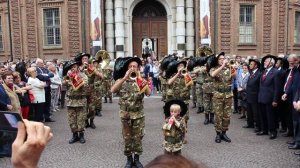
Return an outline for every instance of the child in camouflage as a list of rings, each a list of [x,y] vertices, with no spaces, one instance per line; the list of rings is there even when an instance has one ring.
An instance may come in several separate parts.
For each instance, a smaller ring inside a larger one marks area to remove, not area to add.
[[[184,135],[186,131],[186,122],[182,116],[186,113],[187,108],[184,102],[180,100],[171,100],[165,104],[164,109],[166,117],[165,122],[162,129],[164,134],[164,139],[163,146],[165,150],[165,153],[168,154],[177,155],[181,153],[181,150],[183,146]]]

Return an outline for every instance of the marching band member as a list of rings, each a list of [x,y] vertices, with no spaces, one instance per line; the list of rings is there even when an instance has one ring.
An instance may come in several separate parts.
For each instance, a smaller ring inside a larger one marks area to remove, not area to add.
[[[120,95],[119,103],[120,107],[120,116],[122,124],[122,131],[123,137],[125,144],[124,153],[127,158],[126,168],[130,168],[134,165],[139,168],[142,168],[143,166],[139,160],[139,156],[143,153],[142,143],[142,139],[144,135],[144,125],[145,119],[143,109],[143,103],[144,95],[150,96],[151,92],[148,85],[146,80],[142,78],[139,71],[139,67],[141,64],[140,58],[136,57],[126,57],[124,58],[118,58],[115,63],[114,71],[114,75],[115,84],[111,88],[111,92],[115,93],[119,91]]]
[[[73,134],[72,138],[69,140],[69,144],[72,144],[78,141],[80,141],[80,143],[85,143],[84,132],[85,122],[87,113],[86,108],[86,92],[88,80],[87,76],[82,72],[79,69],[79,67],[80,63],[73,60],[69,61],[64,64],[63,74],[65,77],[64,81],[68,86],[67,94],[68,96],[67,103],[68,119],[69,125]]]
[[[231,91],[231,84],[232,78],[235,74],[231,70],[235,68],[230,68],[228,65],[228,59],[225,59],[225,53],[221,52],[212,62],[210,71],[209,72],[213,80],[213,85],[214,89],[213,94],[213,101],[214,103],[213,110],[215,113],[215,129],[217,134],[215,140],[216,143],[220,143],[222,139],[223,140],[227,142],[231,142],[231,139],[226,135],[226,131],[228,131],[228,129],[230,122],[230,112],[232,103],[232,99],[233,95]]]

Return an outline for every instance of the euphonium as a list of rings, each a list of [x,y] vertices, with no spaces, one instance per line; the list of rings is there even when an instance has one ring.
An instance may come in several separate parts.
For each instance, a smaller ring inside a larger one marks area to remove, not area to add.
[[[132,71],[129,75],[130,79],[132,80],[136,80],[137,77],[137,73],[134,71]]]

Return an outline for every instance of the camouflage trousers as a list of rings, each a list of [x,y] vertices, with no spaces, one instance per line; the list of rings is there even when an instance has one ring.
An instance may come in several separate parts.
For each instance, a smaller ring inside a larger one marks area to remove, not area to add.
[[[103,87],[102,85],[103,89],[102,87],[103,91],[102,90],[103,94],[102,92],[103,96],[104,97],[111,98],[112,97],[111,88],[111,80],[104,80],[103,83]]]
[[[199,107],[203,107],[204,106],[203,103],[203,95],[204,97],[203,91],[202,84],[198,84],[197,82],[196,87],[196,93],[197,97],[196,95],[197,101],[198,108]]]
[[[136,154],[141,155],[143,151],[142,144],[142,139],[144,135],[144,130],[145,124],[144,117],[136,119],[129,119],[121,118],[122,126],[122,133],[124,141],[124,146],[125,144],[124,151],[124,155],[129,156],[133,154],[133,153]]]
[[[213,97],[214,107],[213,105],[213,110],[215,114],[215,130],[218,132],[227,131],[230,124],[230,115],[232,103],[232,97],[226,98],[217,98]]]
[[[96,113],[96,110],[101,110],[102,108],[102,99],[101,92],[97,90],[96,90],[92,92],[91,93],[91,94],[88,99],[88,107],[87,107],[88,109],[87,118],[94,118]]]
[[[92,101],[91,99],[92,104],[97,111],[98,108],[101,112],[102,108],[102,103],[103,91],[102,91],[103,89],[99,87],[100,88],[96,87],[95,86],[94,92],[90,95],[92,95]]]
[[[196,92],[196,87],[194,84],[191,88],[192,102],[192,103],[196,103],[197,102],[197,98],[198,96]]]
[[[72,132],[77,132],[84,131],[85,126],[85,122],[87,115],[85,108],[87,107],[67,107],[68,115],[68,122]]]
[[[166,101],[166,96],[167,84],[162,84],[161,87],[162,100],[165,101]]]
[[[204,113],[207,114],[215,112],[212,110],[213,106],[213,102],[212,97],[213,99],[213,94],[211,93],[203,93],[203,99]]]

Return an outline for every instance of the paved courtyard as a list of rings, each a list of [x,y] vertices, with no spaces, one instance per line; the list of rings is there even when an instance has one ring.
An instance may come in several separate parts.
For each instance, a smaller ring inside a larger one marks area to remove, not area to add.
[[[280,136],[274,140],[269,140],[269,136],[256,136],[252,130],[242,128],[246,121],[237,118],[240,116],[233,114],[228,135],[232,140],[232,143],[227,143],[223,141],[219,144],[214,143],[215,133],[214,128],[212,124],[205,126],[203,124],[204,118],[204,114],[196,114],[196,109],[190,108],[190,119],[188,125],[188,132],[187,136],[188,144],[185,145],[182,151],[182,155],[191,159],[197,162],[202,162],[212,168],[289,168],[300,167],[300,162],[297,157],[293,154],[294,150],[288,150],[286,142],[292,138],[287,138]],[[48,124],[54,132],[54,137],[43,153],[39,166],[41,168],[117,168],[124,167],[127,158],[123,154],[123,146],[120,121],[118,114],[118,109],[117,98],[114,98],[113,104],[107,103],[103,103],[103,116],[95,118],[95,123],[97,127],[95,130],[89,129],[86,130],[86,144],[76,143],[72,145],[68,144],[71,134],[67,121],[66,109],[56,112],[53,117],[57,122]],[[143,140],[144,153],[141,157],[141,163],[146,164],[157,156],[164,152],[161,146],[163,137],[161,129],[164,117],[162,111],[163,104],[159,96],[153,96],[145,99],[145,113],[146,117],[145,136]],[[10,158],[0,158],[0,168],[12,167],[10,163]]]

